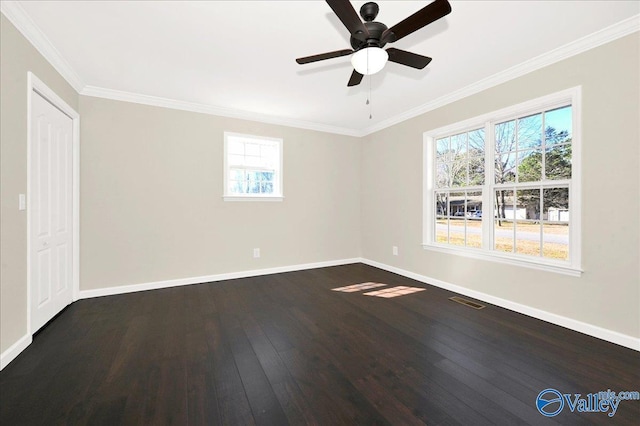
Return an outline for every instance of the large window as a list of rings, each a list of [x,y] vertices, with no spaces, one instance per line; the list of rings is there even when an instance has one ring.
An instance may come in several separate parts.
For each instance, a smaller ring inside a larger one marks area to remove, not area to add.
[[[579,142],[577,134],[580,89],[572,89],[443,128],[425,133],[425,185],[424,244],[425,248],[502,261],[578,275],[580,271],[580,213]]]
[[[282,139],[269,138],[225,132],[224,137],[224,194],[225,200],[245,200],[250,199],[281,200],[283,196],[282,189]]]

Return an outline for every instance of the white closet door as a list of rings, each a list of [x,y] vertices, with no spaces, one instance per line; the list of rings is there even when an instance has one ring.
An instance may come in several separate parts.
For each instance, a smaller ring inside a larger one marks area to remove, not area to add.
[[[32,333],[39,329],[72,301],[73,223],[72,175],[73,171],[72,154],[73,120],[35,92],[32,92],[31,129],[31,160],[29,205],[31,220],[30,239],[31,323]]]

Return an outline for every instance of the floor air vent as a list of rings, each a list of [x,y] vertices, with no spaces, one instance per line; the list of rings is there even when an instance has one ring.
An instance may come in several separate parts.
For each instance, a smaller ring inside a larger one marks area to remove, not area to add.
[[[462,298],[460,297],[454,296],[456,297],[450,297],[449,300],[468,306],[475,309],[481,309],[485,308],[485,306]]]

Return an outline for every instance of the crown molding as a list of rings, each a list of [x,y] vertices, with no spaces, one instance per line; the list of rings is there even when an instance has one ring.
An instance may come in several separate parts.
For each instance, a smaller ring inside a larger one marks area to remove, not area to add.
[[[545,53],[453,92],[371,126],[362,129],[363,135],[368,135],[454,102],[529,73],[607,43],[635,32],[640,31],[640,14],[629,18]]]
[[[54,68],[77,92],[80,92],[85,85],[79,76],[53,45],[43,32],[37,26],[24,10],[18,1],[1,0],[0,5],[0,11]]]
[[[116,90],[92,86],[85,86],[80,95],[114,100],[135,103],[146,105],[193,112],[252,121],[330,133],[356,137],[360,137],[364,134],[359,130],[328,125],[300,120],[279,117],[210,105],[176,100],[172,99]]]

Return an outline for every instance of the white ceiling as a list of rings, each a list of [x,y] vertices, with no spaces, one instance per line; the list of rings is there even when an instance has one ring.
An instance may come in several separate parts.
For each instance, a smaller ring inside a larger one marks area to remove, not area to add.
[[[209,2],[129,1],[21,1],[16,8],[31,18],[24,21],[40,30],[43,40],[53,46],[52,52],[75,73],[87,93],[108,89],[208,106],[243,116],[258,116],[308,127],[324,128],[350,134],[361,134],[393,122],[479,82],[545,54],[582,38],[622,21],[637,23],[640,1],[452,1],[452,14],[389,46],[432,57],[433,61],[425,70],[417,70],[389,62],[382,72],[371,77],[372,120],[365,104],[369,89],[368,77],[358,86],[350,88],[346,85],[352,70],[349,56],[306,65],[297,65],[295,58],[350,47],[348,32],[324,1],[213,1]],[[376,20],[390,27],[426,5],[429,1],[379,1],[380,12]],[[356,11],[365,2],[352,1]]]

